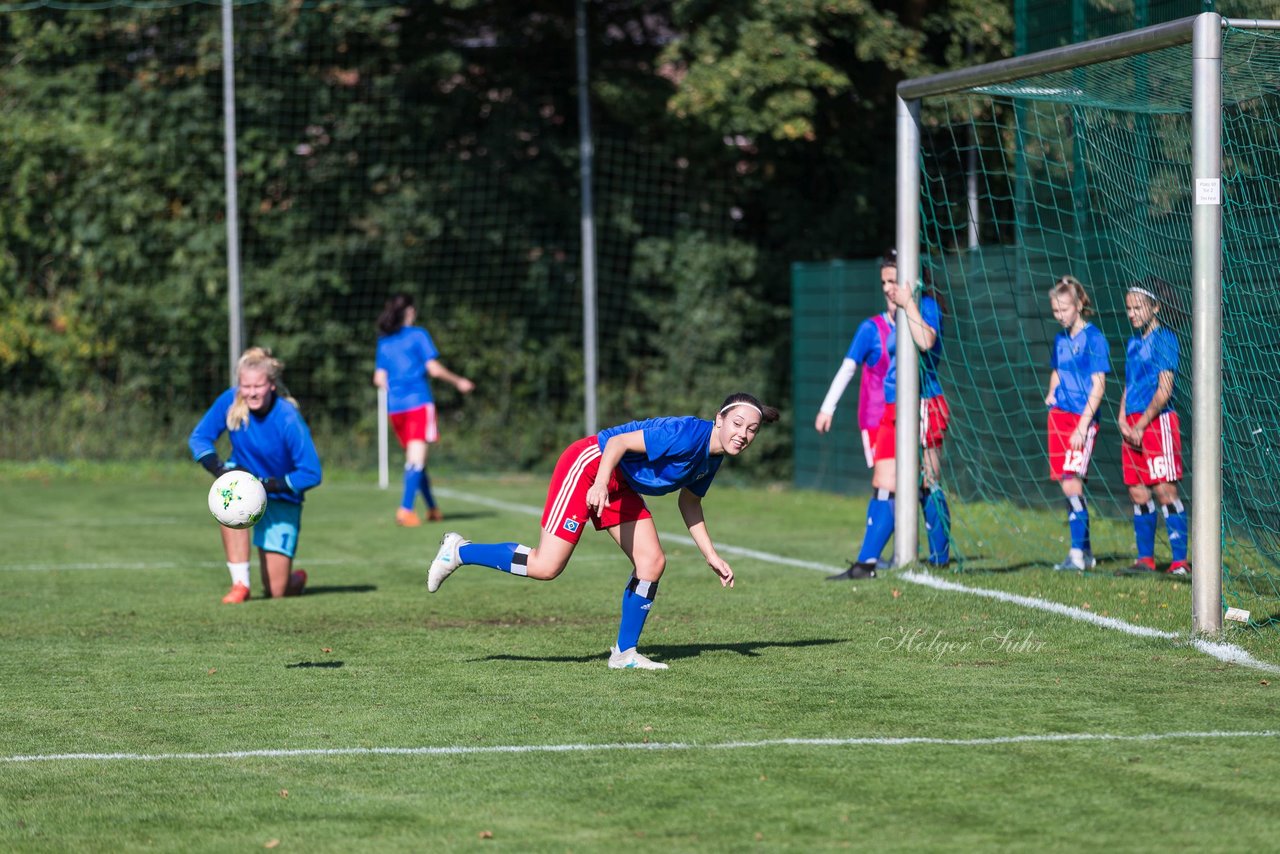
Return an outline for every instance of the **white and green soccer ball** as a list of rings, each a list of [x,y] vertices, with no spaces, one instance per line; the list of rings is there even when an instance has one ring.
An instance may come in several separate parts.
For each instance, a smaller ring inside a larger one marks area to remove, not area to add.
[[[268,498],[262,483],[254,476],[246,472],[233,470],[218,477],[210,488],[208,499],[209,510],[219,523],[229,528],[240,529],[251,527],[261,519],[266,509]]]

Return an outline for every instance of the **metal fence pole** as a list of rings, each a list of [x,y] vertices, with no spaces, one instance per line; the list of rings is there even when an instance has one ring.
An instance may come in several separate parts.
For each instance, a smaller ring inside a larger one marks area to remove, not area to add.
[[[244,347],[244,332],[240,275],[240,249],[239,251],[236,135],[233,0],[222,0],[221,12],[223,51],[223,86],[225,170],[225,212],[227,239],[226,263],[227,267],[228,339],[231,384],[237,383],[236,366]]]

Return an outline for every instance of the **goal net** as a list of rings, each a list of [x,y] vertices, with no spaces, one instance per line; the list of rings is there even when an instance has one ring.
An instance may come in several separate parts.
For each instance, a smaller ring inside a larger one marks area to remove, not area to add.
[[[1134,283],[1168,283],[1160,322],[1176,333],[1182,351],[1172,402],[1182,421],[1184,471],[1179,497],[1188,505],[1196,473],[1192,468],[1192,221],[1196,202],[1192,166],[1192,46],[1181,45],[921,100],[921,266],[930,272],[946,306],[946,353],[939,372],[953,415],[942,471],[947,488],[967,502],[952,521],[955,550],[964,570],[999,570],[1056,562],[1068,548],[1063,494],[1050,478],[1045,443],[1050,350],[1059,327],[1050,312],[1049,288],[1067,274],[1084,282],[1096,313],[1091,319],[1109,341],[1111,366],[1086,493],[1093,520],[1092,540],[1100,571],[1126,566],[1136,557],[1131,502],[1123,480],[1117,412],[1124,385],[1126,342],[1135,333],[1125,313],[1125,293]],[[1255,622],[1275,621],[1280,608],[1280,512],[1275,484],[1280,476],[1280,308],[1276,284],[1280,247],[1280,32],[1225,28],[1222,46],[1222,419],[1223,487],[1221,527],[1224,599],[1252,611]],[[1158,565],[1170,560],[1163,523],[1156,541]]]

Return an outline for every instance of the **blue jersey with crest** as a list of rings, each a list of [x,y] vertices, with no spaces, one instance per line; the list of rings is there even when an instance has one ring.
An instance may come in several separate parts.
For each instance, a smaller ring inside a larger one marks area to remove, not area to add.
[[[1159,326],[1145,336],[1133,335],[1127,343],[1125,368],[1126,382],[1125,414],[1142,414],[1150,404],[1158,388],[1159,375],[1166,371],[1177,373],[1179,358],[1179,345],[1176,335],[1165,327]],[[1172,411],[1171,397],[1161,411],[1166,412]]]
[[[189,438],[189,447],[196,462],[216,452],[216,442],[223,432],[228,432],[231,446],[230,460],[236,467],[262,479],[273,477],[283,479],[293,492],[269,493],[270,499],[301,503],[303,492],[321,483],[321,464],[308,427],[296,407],[286,400],[275,396],[270,410],[260,415],[250,412],[247,423],[239,429],[227,431],[226,413],[235,401],[236,388],[232,387],[219,396],[194,429]]]
[[[691,416],[679,417],[659,417],[630,422],[600,431],[597,435],[598,445],[602,453],[609,438],[616,435],[639,431],[644,433],[646,452],[626,452],[617,469],[632,488],[640,494],[659,496],[684,488],[701,497],[705,495],[723,459],[722,455],[710,455],[710,444],[713,422]]]
[[[931,296],[925,295],[918,301],[921,314],[926,324],[936,332],[934,344],[929,350],[920,354],[921,377],[920,382],[920,399],[925,400],[942,395],[942,389],[937,374],[937,368],[942,350],[942,341],[943,333],[940,304]],[[884,382],[884,395],[886,403],[896,403],[896,334],[889,337],[887,343],[891,360]]]
[[[388,413],[398,413],[413,410],[433,401],[425,370],[426,362],[438,358],[439,353],[429,333],[421,327],[409,326],[391,334],[380,336],[377,343],[376,364],[377,369],[386,371],[388,380]]]
[[[1110,374],[1109,347],[1101,331],[1087,322],[1080,332],[1072,336],[1065,328],[1056,335],[1051,356],[1051,367],[1057,371],[1059,379],[1054,407],[1073,414],[1084,414],[1092,388],[1092,376],[1096,373]],[[1094,420],[1099,417],[1095,411]]]

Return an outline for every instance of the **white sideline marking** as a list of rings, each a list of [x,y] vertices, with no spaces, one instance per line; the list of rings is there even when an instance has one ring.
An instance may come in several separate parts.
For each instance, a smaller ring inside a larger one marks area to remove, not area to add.
[[[1047,600],[996,590],[965,585],[940,579],[926,572],[904,571],[896,576],[904,581],[941,590],[985,597],[1028,608],[1050,612],[1135,636],[1176,640],[1184,638],[1180,634],[1138,625]],[[1191,644],[1196,650],[1222,661],[1272,673],[1280,673],[1280,666],[1255,659],[1246,650],[1231,644],[1192,638]],[[819,563],[794,559],[746,548],[717,544],[717,550],[766,562],[828,572],[839,572],[840,568]],[[507,511],[541,516],[541,508],[495,500],[446,489],[435,489],[438,494]],[[664,539],[697,546],[692,539],[686,536],[662,533]]]
[[[1172,740],[1274,738],[1280,735],[1280,731],[1194,731],[1127,735],[1102,733],[1072,733],[1008,736],[970,739],[917,737],[792,738],[712,743],[651,742],[635,743],[468,746],[356,748],[275,749],[197,753],[146,754],[130,753],[81,753],[1,756],[0,763],[22,763],[76,761],[143,761],[148,762],[263,758],[326,757],[372,755],[438,756],[588,752],[630,750],[650,751],[733,750],[788,746],[842,747],[847,746],[910,746],[914,745],[975,747],[1026,744],[1108,742],[1151,742]]]
[[[944,580],[925,572],[908,571],[898,574],[904,580],[941,590],[960,592],[1054,613],[1135,636],[1176,640],[1183,637],[1179,634],[1134,624],[1121,620],[1103,616],[1078,608],[1050,601],[992,589],[972,587]],[[1246,651],[1232,644],[1193,639],[1192,644],[1198,651],[1222,661],[1273,673],[1280,673],[1280,666],[1257,660]]]

